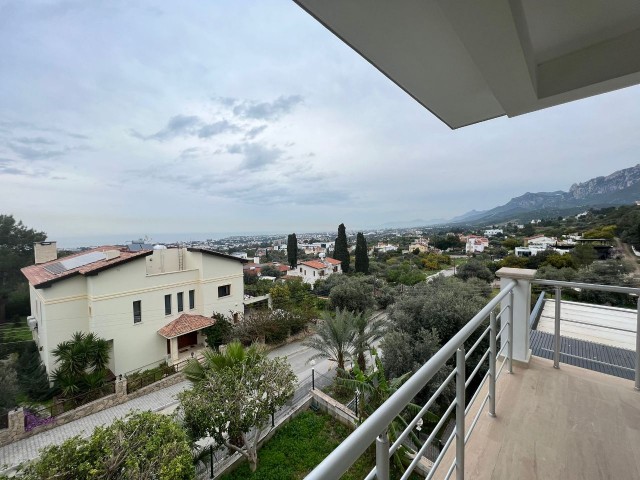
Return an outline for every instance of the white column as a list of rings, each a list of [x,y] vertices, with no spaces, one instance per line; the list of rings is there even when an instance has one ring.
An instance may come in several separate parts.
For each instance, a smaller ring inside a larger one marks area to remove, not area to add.
[[[170,345],[171,363],[174,364],[179,360],[178,341],[178,339],[179,338],[175,337],[170,339]]]
[[[513,360],[521,363],[528,364],[531,356],[530,339],[529,318],[531,310],[531,282],[535,276],[536,270],[530,269],[523,269],[503,267],[495,273],[500,279],[502,289],[512,280],[516,280],[517,284],[513,291]],[[503,313],[500,319],[500,330],[508,321],[508,310]],[[508,337],[508,328],[503,331],[503,333],[500,338],[500,349]],[[502,301],[501,310],[505,308],[509,303],[509,295]],[[506,354],[506,349],[502,352],[502,356]]]

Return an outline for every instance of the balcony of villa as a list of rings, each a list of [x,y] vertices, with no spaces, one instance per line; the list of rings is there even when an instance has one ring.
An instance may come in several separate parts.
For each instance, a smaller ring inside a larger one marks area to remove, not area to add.
[[[638,369],[640,316],[637,310],[585,304],[562,300],[562,291],[572,289],[608,291],[630,296],[635,303],[640,297],[640,288],[579,284],[536,279],[534,270],[500,269],[501,291],[480,312],[314,470],[307,479],[337,479],[370,445],[376,444],[376,467],[364,478],[388,480],[390,458],[401,445],[414,449],[411,463],[401,479],[410,478],[416,466],[429,465],[426,479],[635,479],[640,478],[640,373]],[[388,438],[387,426],[445,365],[454,366],[451,373],[397,438]],[[455,386],[455,398],[422,444],[417,446],[408,440],[447,385]],[[546,290],[532,309],[532,284]],[[439,444],[439,454],[425,463],[424,453]],[[474,349],[485,368],[469,364]],[[469,339],[475,332],[478,339],[471,345]]]

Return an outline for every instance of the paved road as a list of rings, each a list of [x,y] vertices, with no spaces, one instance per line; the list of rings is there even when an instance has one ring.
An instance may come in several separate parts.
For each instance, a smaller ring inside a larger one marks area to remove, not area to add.
[[[111,424],[115,419],[124,417],[129,412],[135,410],[148,410],[169,413],[174,410],[177,404],[176,394],[189,387],[189,382],[185,381],[175,385],[130,401],[120,405],[109,408],[97,413],[41,433],[0,448],[0,474],[3,465],[14,466],[25,461],[37,457],[39,450],[51,444],[60,444],[65,440],[77,435],[88,436],[96,426]],[[271,350],[269,357],[282,356],[287,356],[294,372],[301,381],[311,375],[311,369],[315,368],[318,373],[325,373],[331,368],[336,368],[327,360],[317,360],[313,366],[307,362],[315,351],[302,345],[302,340]]]

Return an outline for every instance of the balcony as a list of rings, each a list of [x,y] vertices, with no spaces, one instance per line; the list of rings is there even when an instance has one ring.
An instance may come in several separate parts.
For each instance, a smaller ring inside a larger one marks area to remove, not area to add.
[[[455,419],[455,427],[429,471],[427,479],[469,478],[478,479],[567,479],[640,478],[640,459],[637,455],[637,447],[640,443],[640,376],[638,357],[640,353],[639,314],[627,319],[623,334],[635,338],[634,368],[612,365],[623,372],[618,377],[602,373],[610,358],[595,359],[593,370],[565,364],[577,357],[566,348],[574,342],[562,337],[563,301],[554,302],[553,335],[548,358],[531,355],[531,303],[531,284],[539,284],[555,293],[555,299],[560,300],[562,288],[592,289],[640,296],[640,289],[614,286],[578,284],[534,279],[535,271],[503,268],[497,273],[501,280],[501,291],[393,395],[313,471],[306,479],[337,479],[374,441],[376,446],[376,466],[366,478],[387,480],[389,476],[389,457],[414,433],[422,418],[448,384],[455,383],[456,397],[417,452],[402,480],[408,478],[426,450],[449,420]],[[399,436],[391,444],[387,434],[387,426],[444,365],[453,361],[456,367]],[[478,366],[467,364],[470,354],[488,344]],[[468,340],[475,332],[480,334],[472,346]],[[487,371],[480,381],[481,364],[488,366]],[[468,387],[473,383],[480,385],[474,392]]]

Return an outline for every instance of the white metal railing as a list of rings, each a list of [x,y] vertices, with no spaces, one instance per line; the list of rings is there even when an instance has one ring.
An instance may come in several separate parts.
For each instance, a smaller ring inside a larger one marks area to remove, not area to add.
[[[495,384],[506,365],[508,373],[512,373],[514,289],[517,284],[517,280],[510,280],[499,293],[405,383],[305,478],[311,480],[339,479],[375,440],[376,446],[376,466],[365,479],[389,480],[389,459],[408,437],[450,382],[456,377],[456,395],[400,479],[406,480],[416,468],[423,454],[455,408],[456,427],[446,442],[429,473],[427,479],[432,477],[454,439],[456,443],[456,457],[445,478],[450,477],[455,468],[457,480],[464,479],[464,462],[465,446],[487,402],[489,403],[489,416],[495,416]],[[394,442],[391,446],[386,430],[391,423],[446,364],[455,354],[456,366]],[[470,375],[466,379],[466,361],[488,335],[490,345]],[[488,391],[467,433],[465,431],[465,418],[488,378],[489,382]],[[488,357],[489,367],[470,402],[466,402],[466,389]],[[489,325],[466,353],[465,343],[488,317]],[[496,371],[496,360],[507,347],[501,367]],[[507,318],[502,329],[498,331],[498,321],[507,311]],[[496,315],[495,310],[502,300],[507,300],[507,305]],[[497,348],[497,339],[501,339],[501,350]],[[508,338],[504,340],[505,328]]]
[[[554,287],[555,293],[555,311],[554,334],[553,363],[555,369],[559,368],[560,361],[561,327],[560,319],[561,315],[561,296],[563,288],[603,291],[626,294],[638,297],[637,303],[636,326],[636,355],[635,378],[635,389],[640,391],[640,288],[625,287],[606,285],[550,280],[536,279],[532,282],[539,285]]]

